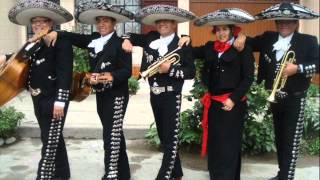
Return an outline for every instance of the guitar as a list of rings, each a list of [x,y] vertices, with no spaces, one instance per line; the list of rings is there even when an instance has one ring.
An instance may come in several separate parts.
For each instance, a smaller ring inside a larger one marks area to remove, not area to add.
[[[82,72],[74,72],[73,75],[73,79],[71,91],[71,100],[73,101],[80,102],[85,99],[90,95],[92,91],[91,84],[89,83],[91,74],[90,73]]]
[[[10,59],[3,64],[0,68],[0,107],[2,106],[12,99],[24,90],[26,86],[27,77],[28,77],[30,63],[24,52],[24,49],[31,43],[35,43],[49,32],[49,29],[45,29],[40,32],[41,33],[36,34],[33,38],[26,43],[24,45],[18,52],[12,55]]]

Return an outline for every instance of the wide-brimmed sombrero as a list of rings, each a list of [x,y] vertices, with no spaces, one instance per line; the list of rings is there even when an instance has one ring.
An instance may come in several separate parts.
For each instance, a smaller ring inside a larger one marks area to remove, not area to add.
[[[192,20],[196,18],[195,14],[189,11],[173,6],[169,5],[157,4],[158,5],[153,5],[145,7],[140,10],[136,13],[135,18],[137,21],[147,25],[153,25],[158,20],[173,20],[179,23],[180,23]]]
[[[108,0],[81,0],[78,4],[75,13],[75,17],[79,22],[87,24],[96,24],[96,17],[103,16],[111,17],[115,19],[117,23],[128,21],[132,19],[133,19],[134,14],[131,12],[126,10],[119,6],[115,5],[111,5],[111,2]]]
[[[35,17],[45,17],[50,19],[56,24],[61,24],[72,20],[73,18],[72,14],[71,14],[65,9],[59,5],[53,2],[46,0],[20,0],[9,12],[8,16],[10,21],[16,24],[21,25],[28,25],[31,23],[31,19]]]
[[[255,21],[254,17],[247,12],[241,9],[235,8],[224,8],[226,9],[221,9],[210,13],[203,16],[197,19],[194,23],[197,26],[202,26],[206,25],[210,26],[219,25],[227,25],[245,23],[249,23]]]
[[[289,20],[308,19],[312,19],[319,18],[319,13],[317,13],[306,7],[298,4],[292,3],[280,3],[282,4],[277,4],[268,8],[255,16],[256,19],[259,20],[267,19],[268,20]]]

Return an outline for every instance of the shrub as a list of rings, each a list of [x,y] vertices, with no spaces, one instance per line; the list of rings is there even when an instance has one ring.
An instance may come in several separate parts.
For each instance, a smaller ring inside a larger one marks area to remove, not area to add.
[[[269,111],[269,104],[266,100],[269,94],[265,91],[262,84],[259,85],[255,83],[253,83],[247,95],[248,99],[248,111],[247,115],[245,119],[243,135],[242,142],[242,151],[246,153],[252,154],[256,154],[275,151],[274,136],[272,117],[271,113],[267,111]]]
[[[149,143],[156,146],[156,147],[160,147],[160,140],[158,135],[157,130],[155,126],[155,125],[154,121],[149,127],[149,129],[145,136],[149,141]]]
[[[130,77],[128,81],[129,90],[129,94],[136,94],[137,92],[140,88],[138,80],[132,77]]]
[[[89,58],[88,51],[86,49],[76,48],[78,47],[73,47],[74,58],[74,62],[73,66],[74,66],[73,68],[75,72],[87,72],[90,70],[89,61],[88,63]]]
[[[23,113],[19,112],[17,112],[13,107],[9,107],[7,108],[1,108],[0,111],[0,137],[5,138],[11,137],[16,131],[17,127],[20,125],[20,121],[25,117]]]
[[[320,138],[318,137],[308,142],[307,151],[310,155],[315,155],[319,156],[320,154]]]

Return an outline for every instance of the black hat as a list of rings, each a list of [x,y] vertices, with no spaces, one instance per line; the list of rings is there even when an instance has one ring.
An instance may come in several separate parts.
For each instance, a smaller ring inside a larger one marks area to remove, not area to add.
[[[319,14],[304,6],[298,4],[292,3],[280,3],[282,4],[277,4],[263,11],[254,17],[258,20],[264,20],[262,19],[271,20],[289,20],[308,19],[314,19],[319,17]]]

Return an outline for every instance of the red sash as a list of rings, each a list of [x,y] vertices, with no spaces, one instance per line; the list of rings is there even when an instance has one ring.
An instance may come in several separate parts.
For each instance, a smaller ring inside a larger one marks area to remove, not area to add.
[[[232,93],[228,93],[217,96],[210,96],[212,95],[208,92],[206,93],[205,93],[201,100],[201,104],[202,103],[204,108],[203,111],[203,115],[202,122],[201,124],[203,129],[202,144],[201,157],[203,157],[207,154],[207,150],[208,132],[208,112],[211,105],[211,100],[212,100],[223,103],[224,101],[228,99],[231,94]],[[247,98],[245,95],[241,100],[241,101],[245,101]]]

